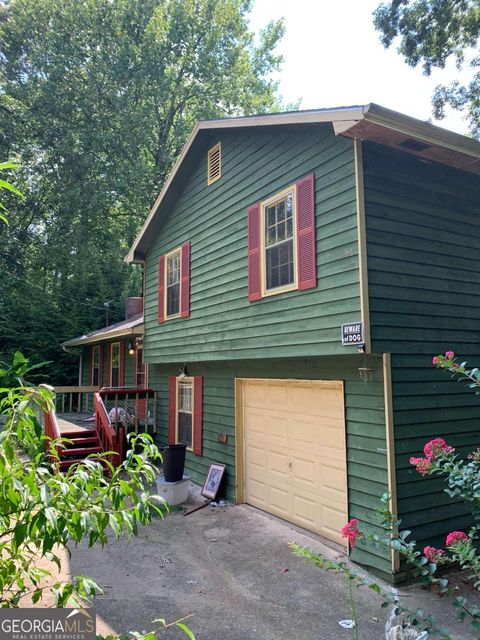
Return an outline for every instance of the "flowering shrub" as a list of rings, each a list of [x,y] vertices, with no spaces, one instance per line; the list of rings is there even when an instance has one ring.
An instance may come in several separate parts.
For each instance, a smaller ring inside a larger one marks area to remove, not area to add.
[[[358,528],[358,520],[353,517],[341,530],[341,534],[343,538],[347,538],[351,547],[354,547],[357,537],[362,536],[361,532]]]
[[[469,540],[468,536],[463,532],[459,531],[455,531],[450,533],[449,533],[446,538],[446,542],[445,543],[447,547],[452,547],[460,542],[467,541]]]
[[[423,551],[423,555],[432,563],[439,563],[444,559],[445,555],[445,551],[441,549],[438,549],[432,546],[426,546]]]
[[[400,521],[395,519],[389,509],[390,495],[382,496],[383,509],[379,511],[382,526],[385,531],[384,537],[361,530],[357,519],[353,518],[341,530],[342,536],[348,540],[352,548],[360,538],[369,545],[390,547],[403,557],[414,576],[420,577],[425,584],[435,584],[437,591],[441,594],[450,596],[459,620],[470,619],[473,629],[480,633],[480,608],[470,602],[454,588],[450,587],[448,579],[437,575],[437,567],[454,564],[467,571],[467,576],[476,591],[480,591],[480,556],[477,550],[480,535],[480,447],[465,460],[458,457],[453,447],[439,436],[424,444],[423,457],[411,457],[410,462],[422,476],[441,474],[445,476],[446,484],[445,492],[451,497],[463,499],[470,507],[475,523],[468,534],[463,531],[452,531],[445,538],[445,549],[439,549],[432,546],[425,546],[422,552],[418,550],[415,541],[408,541],[411,532],[400,530]],[[350,598],[352,584],[358,587],[365,586],[383,595],[386,604],[393,603],[395,616],[401,614],[410,620],[411,625],[431,633],[440,633],[441,638],[451,639],[449,634],[436,628],[433,618],[418,610],[413,612],[403,607],[392,593],[386,593],[377,585],[353,572],[345,563],[330,562],[323,557],[292,544],[295,553],[308,559],[324,570],[347,574]],[[480,369],[467,369],[466,362],[457,362],[454,351],[449,350],[444,354],[437,355],[432,360],[433,365],[451,373],[453,378],[467,383],[468,387],[480,395]]]

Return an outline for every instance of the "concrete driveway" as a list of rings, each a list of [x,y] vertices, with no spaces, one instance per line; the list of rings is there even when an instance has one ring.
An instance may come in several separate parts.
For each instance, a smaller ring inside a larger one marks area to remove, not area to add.
[[[342,556],[339,548],[302,532],[290,525],[247,506],[230,506],[224,510],[206,508],[185,517],[180,513],[172,513],[162,520],[157,519],[136,538],[111,542],[107,547],[90,550],[80,547],[74,551],[70,564],[71,575],[85,574],[91,576],[105,588],[105,595],[97,599],[97,633],[151,630],[154,618],[162,618],[171,621],[191,615],[187,622],[198,640],[329,640],[354,638],[353,632],[339,625],[340,620],[351,618],[345,577],[326,573],[292,554],[287,542],[295,541],[332,559]],[[360,589],[355,594],[359,618],[360,639],[366,640],[382,639],[389,609],[381,609],[381,599],[369,589]],[[447,623],[454,619],[449,607],[432,594],[411,587],[408,594],[411,606],[425,606],[426,610],[440,612]],[[158,636],[169,640],[185,637],[179,629],[170,628]],[[465,625],[459,638],[474,638]]]
[[[208,507],[185,517],[181,514],[171,514],[163,520],[158,519],[131,541],[114,541],[102,550],[89,551],[80,547],[73,555],[70,568],[73,574],[83,573],[91,576],[105,587],[105,595],[97,600],[98,632],[114,631],[118,633],[152,629],[150,622],[155,618],[166,618],[169,622],[193,614],[187,623],[199,640],[314,640],[352,637],[352,632],[339,626],[339,620],[351,617],[346,595],[346,581],[342,576],[326,575],[312,565],[293,555],[287,545],[291,540],[328,554],[333,558],[336,554],[332,549],[282,523],[246,506],[231,506],[226,509],[211,511]],[[359,592],[362,627],[366,638],[382,638],[384,612],[374,592]],[[170,639],[183,637],[179,630],[169,629],[162,637]]]

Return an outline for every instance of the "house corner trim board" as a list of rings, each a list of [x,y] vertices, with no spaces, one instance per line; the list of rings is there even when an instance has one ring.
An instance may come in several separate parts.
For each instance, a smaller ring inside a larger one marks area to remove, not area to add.
[[[367,257],[366,231],[365,214],[364,185],[363,164],[362,141],[355,137],[354,142],[355,175],[356,195],[357,224],[358,242],[359,270],[360,295],[361,307],[361,319],[364,325],[365,339],[365,353],[371,353],[370,315],[369,310],[369,301],[368,280]]]
[[[394,519],[398,519],[395,455],[394,432],[392,384],[391,375],[391,355],[388,353],[383,353],[383,369],[384,391],[385,413],[387,456],[388,488],[390,496],[390,510],[393,515]],[[398,573],[400,566],[399,554],[391,549],[392,569],[393,574]]]
[[[243,419],[243,387],[241,379],[235,378],[235,449],[236,485],[236,503],[240,504],[244,503],[245,490],[244,485],[244,448],[245,444],[244,440]]]

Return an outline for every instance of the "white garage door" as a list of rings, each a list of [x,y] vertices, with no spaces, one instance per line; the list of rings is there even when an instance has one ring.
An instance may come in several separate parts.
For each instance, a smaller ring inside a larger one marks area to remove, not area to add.
[[[324,536],[345,545],[339,531],[347,520],[346,452],[343,385],[341,381],[245,380],[241,382],[243,408],[245,502]]]

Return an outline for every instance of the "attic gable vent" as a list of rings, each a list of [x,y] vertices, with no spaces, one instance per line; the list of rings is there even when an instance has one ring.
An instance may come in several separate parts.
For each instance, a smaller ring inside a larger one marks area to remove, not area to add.
[[[431,147],[431,145],[424,143],[414,139],[407,139],[399,143],[399,146],[414,151],[418,152],[422,152]]]
[[[208,185],[210,185],[216,181],[221,177],[221,143],[219,142],[211,148],[208,152]]]

